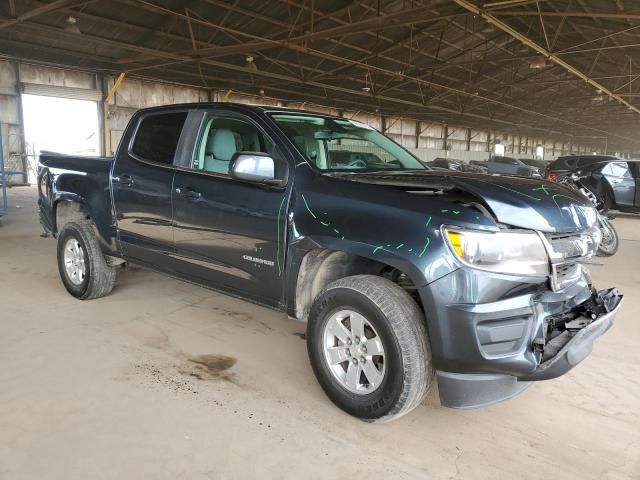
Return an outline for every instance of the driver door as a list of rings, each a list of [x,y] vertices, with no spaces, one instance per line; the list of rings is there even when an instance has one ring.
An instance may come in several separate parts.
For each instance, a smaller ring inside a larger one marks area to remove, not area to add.
[[[277,304],[281,298],[285,255],[286,199],[288,190],[284,187],[276,188],[231,178],[228,171],[231,157],[240,151],[262,152],[274,157],[279,155],[272,140],[256,123],[244,116],[227,112],[219,113],[213,111],[204,115],[194,151],[179,161],[181,168],[176,171],[173,194],[175,251],[179,261],[178,273],[189,278],[196,278],[203,283],[269,304]]]

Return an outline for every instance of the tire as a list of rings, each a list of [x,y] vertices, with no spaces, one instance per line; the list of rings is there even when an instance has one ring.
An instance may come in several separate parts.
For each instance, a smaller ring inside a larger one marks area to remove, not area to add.
[[[422,402],[432,382],[433,374],[430,350],[423,313],[414,300],[400,287],[387,279],[370,275],[359,275],[340,279],[330,284],[318,295],[311,308],[307,329],[307,347],[311,365],[318,381],[327,395],[339,408],[356,417],[366,421],[384,422],[397,418],[409,412]],[[357,331],[358,315],[364,317],[364,341],[358,342]],[[346,352],[368,346],[369,350],[363,354]],[[349,368],[359,367],[363,372],[351,377]],[[334,336],[334,331],[347,338],[346,342]],[[337,356],[332,363],[329,359],[330,353]],[[383,356],[375,356],[376,351],[383,351]],[[344,355],[348,360],[338,363]],[[349,385],[348,378],[357,379]],[[341,323],[345,330],[341,329],[337,322]],[[354,358],[358,364],[352,365]]]
[[[615,205],[612,194],[607,190],[605,190],[603,195],[603,199],[602,203],[603,213],[606,214],[610,211],[609,210],[613,209]]]
[[[73,296],[82,300],[94,299],[108,295],[112,291],[115,281],[116,271],[113,266],[108,265],[99,244],[90,221],[80,221],[66,224],[58,236],[57,255],[59,274],[66,289]]]
[[[603,235],[603,238],[596,253],[597,256],[608,257],[612,256],[618,251],[619,245],[619,237],[613,225],[605,216],[600,219],[601,227],[601,231]]]

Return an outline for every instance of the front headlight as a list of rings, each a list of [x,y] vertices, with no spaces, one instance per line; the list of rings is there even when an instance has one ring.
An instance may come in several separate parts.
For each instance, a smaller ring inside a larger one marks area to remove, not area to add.
[[[472,267],[499,273],[521,275],[549,275],[549,261],[547,253],[542,241],[536,233],[532,232],[512,231],[490,232],[471,230],[465,230],[452,227],[443,227],[444,236],[452,252],[464,263]]]

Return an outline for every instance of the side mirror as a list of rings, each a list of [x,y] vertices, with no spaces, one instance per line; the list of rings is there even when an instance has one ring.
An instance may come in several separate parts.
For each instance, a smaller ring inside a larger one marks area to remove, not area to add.
[[[229,166],[229,173],[232,178],[248,182],[255,183],[278,186],[283,185],[285,181],[276,177],[276,169],[274,159],[266,154],[259,152],[236,152],[231,158]]]

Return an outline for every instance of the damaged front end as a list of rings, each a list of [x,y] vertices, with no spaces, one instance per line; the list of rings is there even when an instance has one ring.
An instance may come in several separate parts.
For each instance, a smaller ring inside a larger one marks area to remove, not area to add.
[[[539,366],[531,375],[520,377],[519,381],[545,380],[560,376],[584,359],[592,350],[594,340],[609,329],[623,298],[615,288],[597,290],[589,284],[590,297],[582,302],[575,308],[548,315],[543,321],[540,333],[532,342],[532,348],[539,356]],[[598,228],[592,228],[580,234],[567,235],[539,234],[543,240],[551,265],[550,285],[552,292],[561,291],[575,284],[587,273],[583,271],[583,263],[594,256],[601,238]]]
[[[596,340],[610,328],[624,298],[615,289],[595,290],[585,265],[596,252],[599,240],[598,231],[594,227],[571,233],[536,232],[545,252],[546,266],[532,273],[522,268],[493,272],[484,264],[475,265],[466,254],[468,247],[479,259],[490,259],[488,255],[482,256],[472,240],[465,243],[454,236],[450,244],[452,252],[462,258],[460,269],[420,290],[426,310],[439,320],[429,323],[441,401],[442,405],[455,408],[472,408],[493,404],[517,395],[533,381],[552,379],[565,374],[588,356]],[[501,242],[485,240],[491,253]],[[528,240],[534,244],[535,234],[530,231]],[[491,233],[481,233],[485,237],[498,236]],[[444,227],[443,236],[451,230]],[[517,265],[513,259],[508,265]]]
[[[553,315],[546,318],[543,325],[543,335],[534,339],[532,347],[540,356],[540,364],[532,374],[519,377],[517,381],[534,381],[551,379],[561,376],[587,357],[592,350],[594,341],[611,327],[614,318],[623,301],[623,296],[619,294],[615,288],[611,288],[597,291],[593,288],[591,298],[581,304],[574,310]]]
[[[414,284],[425,314],[441,405],[454,408],[477,408],[506,400],[522,392],[533,381],[552,379],[563,375],[587,357],[597,338],[608,331],[624,299],[615,289],[595,290],[586,266],[597,250],[602,235],[596,225],[596,210],[575,193],[560,186],[533,179],[503,176],[499,177],[430,171],[426,172],[342,174],[341,178],[355,182],[382,185],[393,193],[394,207],[385,219],[386,231],[405,231],[408,225],[426,228],[424,256],[413,254],[410,265],[424,277]],[[398,255],[391,247],[402,243],[379,242],[376,252]],[[417,204],[423,207],[427,220],[413,220]],[[350,226],[357,225],[357,220],[352,220]]]

